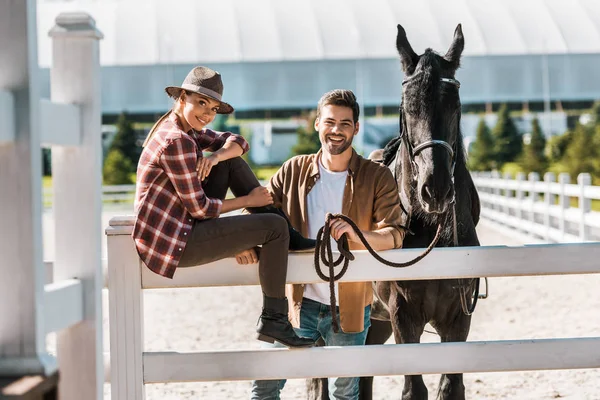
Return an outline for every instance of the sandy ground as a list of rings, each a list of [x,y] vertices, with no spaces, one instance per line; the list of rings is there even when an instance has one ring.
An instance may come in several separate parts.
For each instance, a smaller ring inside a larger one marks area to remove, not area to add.
[[[574,276],[499,278],[490,279],[491,298],[480,302],[474,316],[469,341],[600,336],[600,275]],[[243,349],[260,347],[254,339],[254,328],[261,304],[259,287],[232,287],[228,288],[213,288],[147,291],[144,296],[145,322],[145,351],[198,351],[218,349]],[[600,399],[600,369],[500,373],[466,374],[464,378],[468,399],[570,399],[585,400]],[[193,399],[245,399],[249,397],[250,381],[234,382],[165,384],[146,385],[146,398],[150,400]],[[375,377],[375,398],[379,400],[400,399],[404,377]],[[483,245],[522,245],[515,237],[499,233],[483,222],[479,228],[480,239]],[[282,394],[282,399],[305,399],[305,380],[289,380]],[[52,259],[52,214],[47,212],[44,216],[46,259]],[[104,337],[105,349],[109,349],[107,291],[104,292]],[[429,375],[424,377],[430,393],[430,398],[435,398],[439,376]],[[128,210],[112,210],[103,212],[103,227],[112,216],[128,214]],[[427,342],[439,341],[436,335],[424,333],[422,341]],[[105,400],[110,400],[110,384],[105,384]],[[54,350],[54,339],[50,336],[48,341],[50,351]]]

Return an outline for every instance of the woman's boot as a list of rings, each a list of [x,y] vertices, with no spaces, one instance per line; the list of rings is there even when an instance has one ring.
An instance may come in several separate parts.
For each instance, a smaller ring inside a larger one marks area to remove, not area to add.
[[[279,208],[272,206],[266,206],[264,207],[260,207],[246,208],[251,213],[273,213],[281,216],[287,221],[289,232],[290,239],[289,246],[290,250],[298,251],[303,250],[314,249],[316,245],[316,240],[308,238],[306,238],[292,226],[290,221],[283,211]]]
[[[311,347],[315,345],[315,341],[309,338],[302,338],[297,336],[288,318],[288,302],[286,298],[274,298],[263,295],[263,307],[257,330],[259,340],[271,343],[276,341],[289,347]]]

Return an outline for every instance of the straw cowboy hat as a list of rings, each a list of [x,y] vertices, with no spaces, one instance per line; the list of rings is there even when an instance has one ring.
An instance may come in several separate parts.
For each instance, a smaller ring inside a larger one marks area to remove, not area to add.
[[[192,69],[186,77],[181,86],[170,86],[165,88],[165,90],[170,97],[177,99],[180,95],[182,90],[199,94],[209,97],[220,102],[220,104],[217,113],[222,114],[231,114],[235,109],[229,104],[223,101],[222,102],[223,86],[221,76],[218,72],[206,67],[200,66]]]

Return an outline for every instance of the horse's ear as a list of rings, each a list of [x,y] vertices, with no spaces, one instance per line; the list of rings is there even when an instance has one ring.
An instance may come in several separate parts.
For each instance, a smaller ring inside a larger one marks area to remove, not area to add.
[[[399,23],[397,26],[398,32],[396,42],[397,49],[400,56],[403,71],[405,75],[412,75],[415,69],[419,59],[419,57],[413,50],[407,38],[406,33],[403,27]]]
[[[464,47],[464,38],[461,24],[458,24],[455,30],[453,40],[447,52],[444,57],[445,60],[449,62],[452,68],[456,70],[460,64],[460,60]]]

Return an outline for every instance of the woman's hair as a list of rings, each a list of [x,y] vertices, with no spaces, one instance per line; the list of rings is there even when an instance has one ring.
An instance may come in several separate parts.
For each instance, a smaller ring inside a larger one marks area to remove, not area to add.
[[[157,122],[153,126],[150,130],[142,146],[145,147],[149,142],[155,132],[163,121],[173,112],[178,113],[179,111],[179,100],[183,97],[189,95],[188,91],[182,90],[179,95],[175,100],[172,107],[169,111],[159,118]]]

